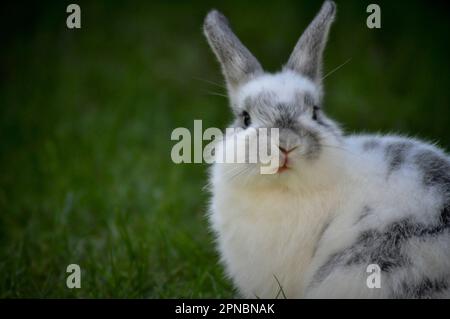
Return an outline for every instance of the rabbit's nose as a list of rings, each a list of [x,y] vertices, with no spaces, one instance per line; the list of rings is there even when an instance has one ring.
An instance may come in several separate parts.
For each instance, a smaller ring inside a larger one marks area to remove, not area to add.
[[[285,147],[278,146],[281,152],[286,155],[293,151],[293,150],[297,148],[298,147],[293,147],[289,149],[283,148]]]
[[[287,150],[284,148],[280,146],[279,147],[280,151],[284,154],[287,154]]]

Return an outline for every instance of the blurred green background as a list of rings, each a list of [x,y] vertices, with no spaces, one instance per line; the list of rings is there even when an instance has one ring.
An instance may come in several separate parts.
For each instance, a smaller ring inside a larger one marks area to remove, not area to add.
[[[99,1],[75,1],[81,6],[82,29],[66,29],[66,6],[73,1],[3,2],[1,11],[0,110],[0,297],[233,297],[235,293],[219,265],[205,217],[208,195],[203,188],[206,183],[206,165],[175,165],[170,161],[171,131],[178,126],[193,128],[193,119],[203,119],[203,126],[225,127],[231,119],[224,94],[222,79],[218,66],[203,37],[201,30],[203,19],[209,9],[216,8],[228,16],[237,34],[269,71],[276,71],[287,59],[296,41],[321,5],[321,1],[296,0],[251,3],[242,1],[211,2]],[[326,107],[330,115],[343,124],[347,132],[397,132],[437,142],[446,149],[450,146],[449,71],[449,6],[445,2],[409,1],[375,1],[381,6],[382,28],[374,31],[366,27],[366,6],[373,1],[348,1],[338,1],[338,17],[332,29],[325,56],[325,73],[351,58],[349,63],[325,79]],[[72,263],[80,264],[82,271],[82,288],[70,290],[66,286],[66,266]]]

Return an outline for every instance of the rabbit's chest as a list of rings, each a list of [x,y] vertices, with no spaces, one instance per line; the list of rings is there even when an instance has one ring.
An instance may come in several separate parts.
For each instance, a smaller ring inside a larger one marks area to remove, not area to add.
[[[308,267],[314,251],[315,241],[326,218],[326,205],[320,205],[314,201],[303,201],[287,196],[279,196],[243,197],[241,193],[234,196],[215,196],[213,204],[213,211],[211,217],[212,224],[217,234],[220,251],[228,272],[238,286],[252,298],[257,291],[258,297],[274,298],[282,285],[285,294],[298,296],[301,292],[303,285],[302,270]]]

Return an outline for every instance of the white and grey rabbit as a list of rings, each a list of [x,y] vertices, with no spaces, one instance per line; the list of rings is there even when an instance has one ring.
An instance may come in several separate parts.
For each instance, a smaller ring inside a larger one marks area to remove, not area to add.
[[[434,146],[414,139],[396,136],[364,135],[344,135],[337,124],[326,116],[323,110],[321,60],[329,29],[335,17],[336,7],[333,1],[325,1],[320,11],[300,38],[283,70],[274,74],[265,73],[260,64],[233,33],[225,17],[215,9],[207,15],[204,24],[204,34],[221,64],[226,81],[231,107],[236,117],[233,126],[244,131],[251,127],[279,128],[280,163],[284,166],[274,175],[260,174],[259,164],[214,164],[211,168],[210,180],[212,195],[209,218],[217,239],[218,249],[227,272],[243,297],[274,298],[282,293],[289,298],[450,298],[450,158],[442,151]],[[370,275],[367,267],[373,263],[379,267],[379,287],[366,284]]]

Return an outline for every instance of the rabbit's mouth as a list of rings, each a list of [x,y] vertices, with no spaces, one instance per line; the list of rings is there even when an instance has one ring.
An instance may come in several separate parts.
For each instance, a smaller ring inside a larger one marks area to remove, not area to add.
[[[277,173],[280,174],[288,170],[289,170],[289,166],[288,168],[285,163],[284,165],[278,168]]]
[[[279,147],[281,154],[281,164],[278,169],[276,173],[280,174],[290,169],[291,167],[287,165],[290,161],[289,158],[289,154],[291,153],[299,147],[297,146],[292,147],[289,149],[287,149],[283,147],[279,146]]]
[[[283,157],[282,161],[282,165],[278,167],[277,173],[280,174],[290,169],[287,164],[288,164],[288,157],[286,156],[284,157]]]

